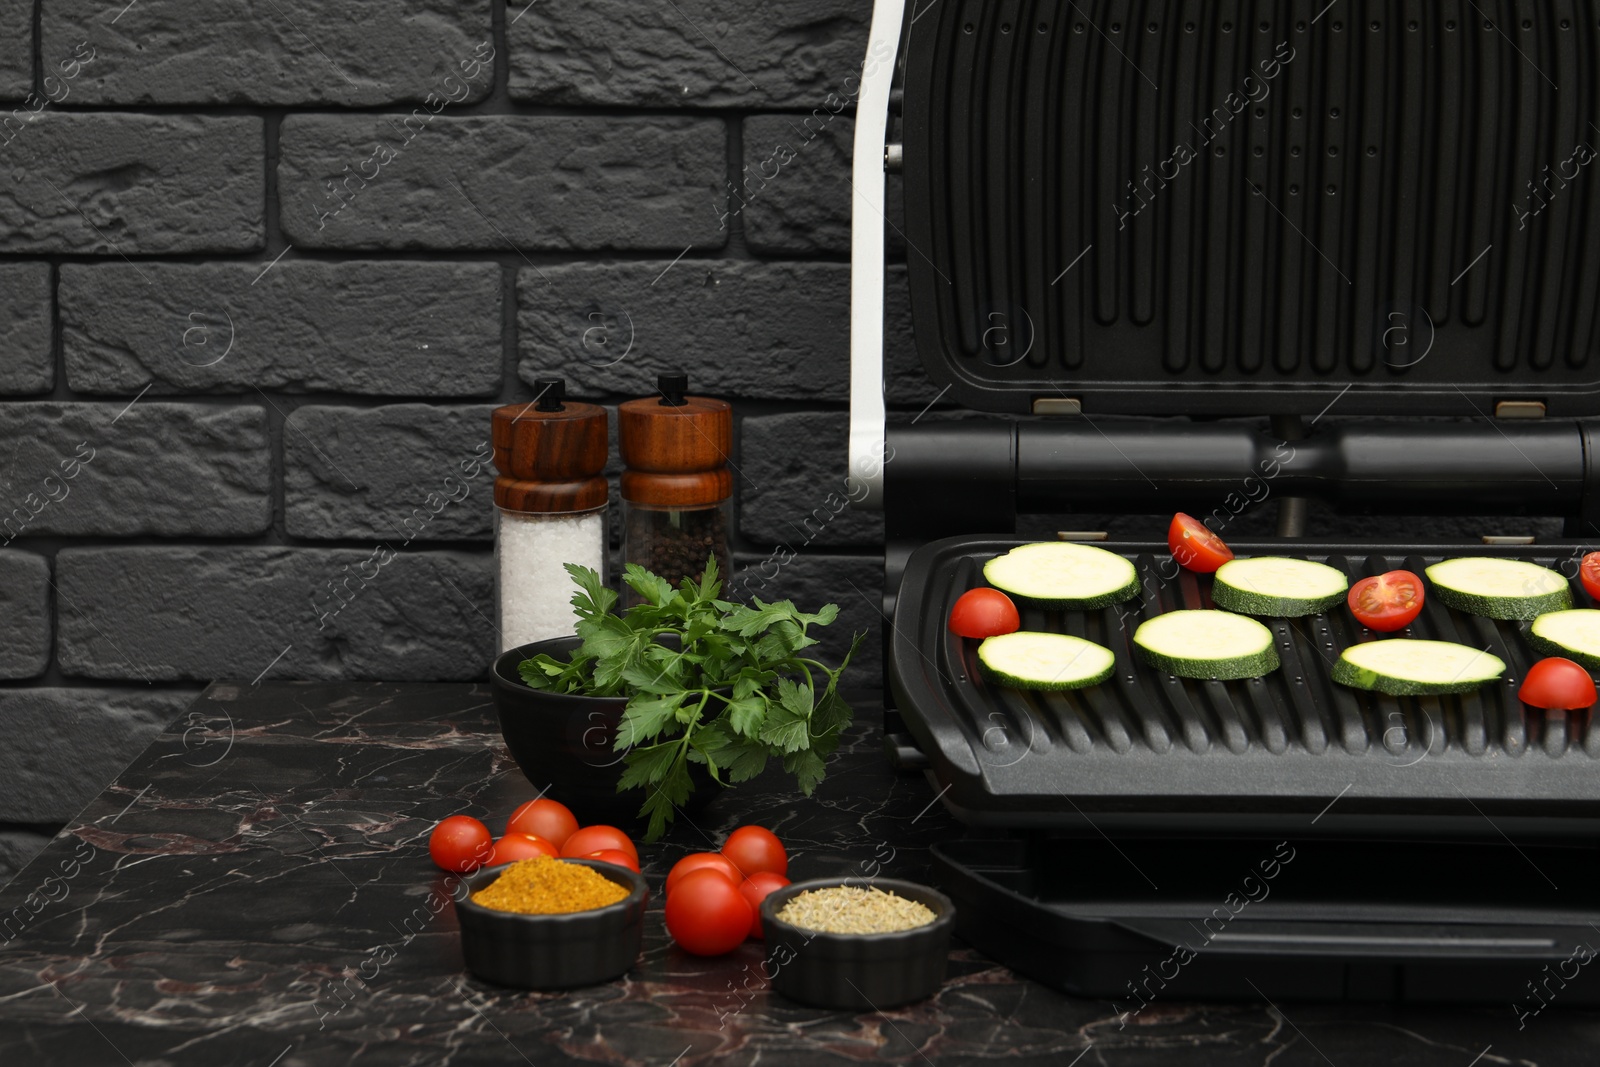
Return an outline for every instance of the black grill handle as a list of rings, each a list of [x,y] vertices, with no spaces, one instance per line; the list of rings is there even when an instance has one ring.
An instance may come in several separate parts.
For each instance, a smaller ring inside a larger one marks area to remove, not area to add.
[[[1576,421],[1439,423],[1355,422],[1313,431],[1304,440],[1281,441],[1246,424],[1118,422],[1020,422],[1016,427],[1016,504],[1018,511],[1040,513],[1099,511],[1150,513],[1184,510],[1202,516],[1220,508],[1227,514],[1283,497],[1310,497],[1352,514],[1579,515],[1585,505],[1586,427]]]

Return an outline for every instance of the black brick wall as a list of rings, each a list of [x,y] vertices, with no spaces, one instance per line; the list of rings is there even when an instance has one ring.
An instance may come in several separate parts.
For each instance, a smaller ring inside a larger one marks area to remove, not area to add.
[[[0,769],[0,881],[213,679],[474,679],[493,652],[490,471],[480,452],[494,404],[530,398],[533,377],[561,372],[576,393],[608,404],[651,389],[658,369],[686,365],[697,389],[736,403],[740,560],[762,560],[843,478],[847,386],[850,111],[833,98],[865,54],[869,0],[573,2],[282,0],[268,6],[192,0],[85,6],[57,0],[0,0],[0,524]],[[846,512],[770,586],[804,601],[836,600],[846,609],[839,628],[877,630],[878,522]],[[903,277],[889,283],[894,402],[914,413],[932,397],[910,350]],[[374,580],[358,578],[380,543],[396,551]],[[328,591],[338,581],[360,592],[342,610]]]
[[[865,54],[870,0],[533,0],[429,0],[394,6],[342,0],[144,0],[100,6],[53,0],[0,0],[0,738],[0,881],[17,868],[211,679],[466,679],[481,676],[493,649],[490,478],[481,453],[494,404],[529,399],[534,377],[561,372],[577,394],[609,404],[651,390],[657,370],[687,366],[697,389],[735,402],[739,562],[749,567],[784,542],[798,554],[766,588],[806,603],[839,602],[839,631],[870,634],[858,679],[877,679],[882,519],[848,509],[820,530],[802,524],[840,488],[846,462],[850,112],[839,94]],[[935,397],[912,352],[903,267],[887,279],[890,410],[909,420]],[[1323,534],[1555,532],[1554,524],[1504,520],[1374,524],[1313,509],[1312,527]],[[1164,528],[1164,517],[1084,515],[1065,524],[1140,539]],[[1270,529],[1266,513],[1230,524],[1232,537]],[[1041,516],[1022,531],[1047,537],[1056,524]],[[374,552],[395,553],[372,580]],[[358,593],[341,609],[333,584]]]

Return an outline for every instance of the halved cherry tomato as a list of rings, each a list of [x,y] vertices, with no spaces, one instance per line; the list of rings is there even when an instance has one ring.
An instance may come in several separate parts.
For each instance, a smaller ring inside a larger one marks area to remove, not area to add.
[[[620,850],[612,849],[600,849],[583,858],[592,859],[626,868],[638,873],[640,869],[637,859]]]
[[[729,859],[741,873],[740,880],[764,871],[787,875],[787,856],[786,851],[776,835],[761,826],[747,825],[735,829],[728,837],[721,848],[721,854]]]
[[[628,854],[637,862],[638,852],[630,838],[620,830],[611,826],[598,824],[581,828],[570,835],[561,847],[561,856],[568,858],[586,857],[596,850],[615,849]]]
[[[682,948],[697,955],[710,956],[726,953],[745,941],[749,935],[753,909],[734,883],[714,869],[693,870],[683,877],[666,901],[665,920],[669,933]]]
[[[485,865],[492,866],[540,856],[557,857],[560,851],[550,842],[537,836],[518,833],[508,833],[494,843]]]
[[[1404,570],[1394,570],[1383,574],[1361,579],[1350,588],[1347,597],[1348,606],[1358,621],[1369,629],[1382,632],[1392,632],[1408,626],[1421,612],[1425,599],[1423,580],[1414,573]]]
[[[506,833],[522,833],[541,837],[561,849],[569,836],[579,828],[579,824],[572,812],[565,805],[547,798],[538,798],[520,805],[507,821]]]
[[[1600,599],[1600,551],[1587,553],[1581,560],[1579,574],[1581,582],[1586,592],[1593,598]]]
[[[694,871],[702,869],[713,869],[725,877],[736,887],[744,880],[744,876],[733,862],[727,857],[719,853],[704,852],[691,854],[679,860],[669,872],[665,885],[665,892],[670,895],[683,878]]]
[[[1008,596],[1001,591],[989,588],[975,588],[963,593],[953,606],[948,623],[949,629],[960,636],[977,639],[1012,633],[1020,628],[1020,617],[1017,609]]]
[[[782,875],[771,872],[757,872],[740,884],[740,892],[750,904],[754,912],[749,933],[750,937],[759,940],[764,938],[760,914],[760,905],[767,895],[779,888],[789,885],[790,881]]]
[[[477,819],[463,815],[454,815],[442,820],[432,831],[429,838],[429,853],[435,864],[442,869],[459,873],[471,872],[484,863],[491,850],[492,836],[486,826]]]
[[[1233,553],[1221,538],[1198,520],[1184,513],[1176,513],[1169,527],[1168,544],[1174,558],[1183,568],[1199,573],[1212,573],[1233,558]]]
[[[1550,657],[1535,663],[1528,672],[1518,692],[1519,699],[1524,703],[1537,708],[1552,710],[1576,710],[1589,708],[1597,702],[1596,685],[1587,670],[1572,660],[1560,657]]]

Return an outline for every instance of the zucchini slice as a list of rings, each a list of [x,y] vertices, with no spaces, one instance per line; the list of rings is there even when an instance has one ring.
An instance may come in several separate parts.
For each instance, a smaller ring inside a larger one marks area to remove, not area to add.
[[[1004,686],[1027,690],[1054,691],[1084,688],[1098,684],[1109,678],[1114,671],[1115,659],[1111,650],[1093,642],[1065,634],[1019,631],[987,638],[979,645],[977,656],[983,672]]]
[[[1452,642],[1403,638],[1397,638],[1357,644],[1346,649],[1331,671],[1332,680],[1349,687],[1399,696],[1439,695],[1471,692],[1499,678],[1505,670],[1505,663],[1490,653]]]
[[[1440,602],[1459,611],[1487,618],[1506,620],[1530,620],[1546,613],[1571,608],[1573,603],[1569,584],[1561,574],[1548,568],[1522,561],[1492,558],[1469,557],[1446,560],[1426,568],[1426,573]]]
[[[1161,671],[1181,677],[1204,680],[1229,680],[1259,677],[1279,668],[1280,662],[1272,632],[1260,622],[1245,616],[1217,610],[1179,610],[1150,619],[1140,625],[1134,635],[1134,643],[1147,663]]]
[[[1100,548],[1072,542],[1043,542],[1021,546],[988,561],[983,568],[988,583],[998,589],[1046,608],[1063,609],[1098,609],[1130,599],[1138,594],[1139,580],[1135,566],[1124,557]]]
[[[1567,657],[1591,670],[1600,670],[1600,609],[1572,609],[1546,613],[1535,619],[1530,629],[1528,637],[1530,646],[1543,655]]]
[[[1278,557],[1255,557],[1229,561],[1216,571],[1212,588],[1212,599],[1217,608],[1252,615],[1276,617],[1296,617],[1320,613],[1345,600],[1349,584],[1344,573],[1328,565],[1299,559]]]

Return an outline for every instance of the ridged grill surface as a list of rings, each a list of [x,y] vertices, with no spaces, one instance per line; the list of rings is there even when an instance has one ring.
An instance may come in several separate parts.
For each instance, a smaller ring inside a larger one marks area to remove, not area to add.
[[[1261,619],[1274,632],[1282,666],[1261,679],[1222,682],[1178,679],[1141,663],[1132,638],[1140,622],[1171,610],[1212,607],[1209,576],[1182,572],[1174,581],[1162,579],[1164,553],[1130,552],[1144,582],[1141,599],[1097,612],[1057,612],[1021,606],[1023,629],[1070,633],[1109,647],[1116,655],[1116,674],[1101,685],[1074,691],[1033,694],[997,685],[979,674],[975,645],[950,633],[944,624],[958,595],[983,583],[982,563],[1017,543],[969,539],[941,542],[914,555],[903,586],[892,641],[892,673],[899,709],[925,749],[958,785],[960,807],[1021,810],[1065,796],[1109,809],[1154,806],[1182,812],[1186,802],[1276,811],[1318,798],[1312,810],[1349,787],[1349,809],[1422,811],[1433,802],[1503,804],[1581,801],[1600,815],[1600,732],[1589,713],[1535,712],[1521,704],[1516,693],[1526,668],[1541,657],[1525,644],[1526,623],[1489,620],[1450,610],[1431,597],[1419,619],[1402,635],[1369,634],[1344,607],[1301,619]],[[1344,647],[1390,635],[1445,640],[1488,651],[1508,664],[1503,680],[1464,695],[1406,698],[1359,691],[1331,682],[1330,669]],[[1420,574],[1444,556],[1375,551],[1324,552],[1305,553],[1356,578],[1402,567]],[[1471,554],[1513,556],[1553,567],[1570,557],[1545,549],[1479,550]],[[1576,606],[1596,606],[1575,583]],[[1257,553],[1301,555],[1276,546]]]
[[[1025,411],[1035,397],[1075,396],[1088,411],[1315,412],[1349,385],[1340,412],[1472,414],[1505,399],[1542,399],[1557,414],[1600,413],[1600,73],[1600,1],[1348,0],[1326,6],[1269,0],[947,0],[924,8],[907,33],[903,139],[910,269],[917,340],[930,371],[967,407]]]
[[[1359,691],[1331,682],[1329,670],[1343,649],[1362,641],[1399,636],[1449,641],[1484,650],[1512,664],[1528,662],[1518,624],[1464,615],[1429,599],[1419,620],[1402,635],[1367,633],[1344,608],[1300,619],[1262,619],[1273,632],[1283,666],[1269,678],[1237,682],[1202,682],[1161,675],[1138,663],[1131,638],[1142,621],[1177,609],[1212,608],[1209,577],[1185,573],[1175,582],[1160,581],[1157,556],[1142,554],[1133,558],[1148,584],[1145,597],[1123,608],[1091,613],[1022,609],[1023,628],[1072,634],[1114,648],[1123,668],[1103,686],[1062,693],[1026,693],[989,684],[977,676],[973,645],[944,642],[951,669],[971,678],[969,712],[994,703],[1022,725],[1024,718],[1042,727],[1050,740],[1081,754],[1101,748],[1124,753],[1137,745],[1158,753],[1181,747],[1195,753],[1242,753],[1255,746],[1282,753],[1293,747],[1315,754],[1333,749],[1359,755],[1382,750],[1397,757],[1422,756],[1435,730],[1440,735],[1434,747],[1478,757],[1492,750],[1517,757],[1533,747],[1549,758],[1571,751],[1586,758],[1600,757],[1600,730],[1590,729],[1589,717],[1529,715],[1515,695],[1520,676],[1514,666],[1500,683],[1469,694],[1409,699]],[[1373,556],[1321,556],[1317,559],[1355,576],[1405,568],[1419,574],[1438,558]],[[972,560],[971,584],[982,584],[980,568]]]

